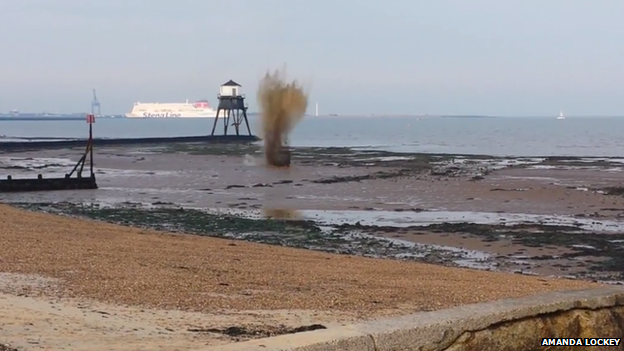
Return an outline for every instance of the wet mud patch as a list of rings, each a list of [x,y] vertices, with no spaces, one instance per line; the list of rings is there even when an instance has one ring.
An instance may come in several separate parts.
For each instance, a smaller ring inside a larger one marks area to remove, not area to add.
[[[408,176],[417,174],[420,172],[415,172],[411,169],[403,169],[393,172],[377,172],[369,174],[362,175],[344,176],[337,176],[329,178],[324,178],[315,180],[311,180],[310,182],[320,184],[329,184],[349,182],[358,182],[366,180],[381,179],[388,179],[404,177],[408,177]]]
[[[574,225],[553,225],[533,223],[506,225],[499,225],[468,223],[436,223],[423,226],[403,227],[403,231],[441,234],[468,235],[481,239],[484,243],[505,241],[525,248],[562,248],[564,252],[558,255],[528,255],[518,251],[514,257],[509,257],[517,261],[524,261],[528,262],[545,260],[574,262],[578,266],[582,263],[584,270],[576,275],[581,278],[593,279],[599,276],[602,280],[624,280],[624,233],[605,233],[585,231]],[[355,230],[366,233],[390,233],[397,232],[397,227],[377,226],[366,226],[357,224],[344,224],[337,226],[338,231],[351,232]]]
[[[60,168],[67,167],[67,165],[63,164],[56,164],[52,163],[54,164],[48,164],[36,166],[35,165],[31,166],[10,165],[4,166],[0,166],[0,169],[9,170],[20,170],[31,171],[40,170],[48,168]]]
[[[308,166],[364,167],[382,167],[427,171],[431,170],[436,166],[438,170],[436,174],[445,175],[453,172],[445,169],[445,164],[451,164],[458,169],[468,168],[473,169],[480,165],[486,168],[494,164],[507,164],[523,163],[522,159],[500,158],[482,155],[431,154],[423,153],[401,153],[379,150],[359,150],[355,148],[343,147],[294,147],[289,147],[293,161],[297,164]],[[182,144],[170,144],[159,151],[165,153],[184,153],[192,155],[203,155],[238,156],[253,155],[260,156],[263,152],[261,143],[245,144],[212,144],[208,145],[204,143],[186,143]]]
[[[295,182],[291,180],[280,180],[275,182],[269,183],[256,183],[249,185],[234,184],[228,185],[224,188],[226,190],[238,188],[270,188],[274,186],[275,185],[282,185],[291,184]],[[199,190],[205,191],[209,191],[212,189],[201,189]],[[301,186],[301,184],[297,185],[296,183],[295,186]]]
[[[0,160],[0,169],[6,170],[37,171],[51,169],[72,167],[76,164],[69,159],[53,158],[44,158],[22,157],[2,157]]]
[[[51,213],[84,217],[118,224],[172,232],[189,233],[220,237],[230,237],[235,236],[239,233],[248,233],[257,235],[260,241],[271,243],[279,243],[280,239],[278,233],[295,238],[300,235],[311,239],[317,236],[321,232],[314,222],[301,220],[295,221],[274,220],[268,219],[262,221],[226,215],[212,214],[193,209],[186,209],[175,206],[160,205],[147,208],[142,204],[126,202],[118,204],[121,207],[108,207],[95,204],[91,205],[67,203],[42,203],[12,204],[18,207],[30,210],[38,210]]]
[[[598,161],[593,162],[591,161],[586,161],[581,157],[547,157],[538,165],[545,166],[557,166],[578,167],[592,166],[594,163],[598,163]]]
[[[603,191],[601,192],[606,195],[617,196],[624,196],[624,187],[617,187],[613,186],[615,187],[608,187],[601,189],[597,190],[599,191]]]
[[[187,331],[201,333],[211,333],[224,335],[236,341],[241,341],[271,337],[281,335],[292,334],[317,330],[327,329],[328,328],[320,324],[314,324],[298,327],[288,327],[284,325],[271,326],[265,325],[257,325],[235,326],[224,328],[203,328],[197,327],[189,328]]]
[[[174,143],[165,145],[157,150],[161,153],[183,153],[191,155],[230,156],[261,155],[262,153],[262,149],[260,145],[256,143],[244,144],[222,144],[216,143],[212,144],[200,143]]]
[[[622,169],[624,166],[624,159],[620,157],[578,157],[556,156],[549,157],[545,157],[543,161],[537,164],[531,165],[525,165],[526,167],[535,168],[557,168],[570,169],[574,168],[613,169]]]

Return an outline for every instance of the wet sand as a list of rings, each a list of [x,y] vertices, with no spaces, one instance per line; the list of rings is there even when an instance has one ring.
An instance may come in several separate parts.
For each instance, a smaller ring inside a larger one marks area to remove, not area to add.
[[[92,350],[188,349],[283,333],[291,328],[315,325],[330,327],[364,319],[436,309],[509,297],[518,297],[550,291],[597,287],[601,285],[581,281],[554,279],[444,267],[419,263],[356,257],[190,235],[177,235],[21,210],[0,204],[0,223],[3,229],[0,270],[0,311],[3,323],[2,341],[21,350],[57,349]]]
[[[620,218],[624,213],[624,197],[612,197],[586,190],[620,185],[624,168],[624,162],[604,163],[603,167],[571,169],[531,168],[536,167],[554,167],[541,159],[499,160],[495,159],[456,163],[452,159],[439,160],[440,174],[429,174],[426,169],[418,169],[404,176],[349,181],[349,177],[361,177],[382,172],[390,173],[411,166],[409,161],[399,162],[383,161],[384,157],[369,158],[360,155],[358,166],[339,163],[340,159],[331,155],[331,150],[319,156],[313,153],[294,160],[294,167],[289,170],[267,170],[262,165],[262,157],[258,150],[248,155],[211,155],[164,152],[159,153],[157,148],[101,148],[96,155],[96,172],[101,189],[94,191],[71,191],[59,193],[24,195],[1,195],[2,199],[9,201],[24,197],[29,200],[84,200],[120,202],[125,201],[152,203],[158,201],[208,208],[219,207],[235,207],[244,201],[247,207],[262,206],[272,201],[288,209],[340,210],[373,208],[382,210],[409,209],[417,208],[435,210],[573,215],[581,215],[605,218]],[[8,175],[35,177],[39,172],[49,176],[65,174],[80,156],[80,150],[50,150],[41,152],[28,152],[2,155],[0,166]],[[483,180],[471,181],[472,177],[489,168],[502,168],[506,162],[506,169],[490,170]],[[47,162],[32,162],[28,170],[28,158],[48,158]],[[326,184],[321,182],[341,177],[346,179]],[[559,167],[573,167],[572,163],[558,162]],[[20,161],[26,168],[12,166]],[[352,154],[344,158],[356,158]]]

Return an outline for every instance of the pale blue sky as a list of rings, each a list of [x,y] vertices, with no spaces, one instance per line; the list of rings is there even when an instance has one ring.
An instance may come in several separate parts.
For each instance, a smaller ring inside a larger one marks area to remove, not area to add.
[[[311,92],[310,112],[318,100],[322,113],[364,114],[375,113],[419,113],[511,115],[557,115],[561,107],[568,115],[624,115],[624,0],[333,0],[211,0],[1,0],[0,5],[0,110],[73,112],[90,110],[91,89],[96,87],[104,113],[123,113],[130,109],[134,101],[179,101],[206,98],[215,106],[219,85],[231,78],[242,84],[251,106],[255,110],[255,89],[265,70],[287,64],[290,75],[307,83]]]

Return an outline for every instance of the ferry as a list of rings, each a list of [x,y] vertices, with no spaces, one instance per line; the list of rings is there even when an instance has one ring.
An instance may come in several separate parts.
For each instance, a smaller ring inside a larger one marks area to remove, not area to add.
[[[207,100],[201,100],[194,102],[190,102],[187,100],[183,103],[146,103],[136,102],[130,112],[124,115],[128,118],[216,118],[217,111],[213,108],[212,108]]]

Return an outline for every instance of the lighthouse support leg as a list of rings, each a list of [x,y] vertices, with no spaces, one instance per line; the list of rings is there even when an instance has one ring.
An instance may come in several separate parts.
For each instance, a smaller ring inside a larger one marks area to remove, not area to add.
[[[241,135],[240,134],[239,132],[240,128],[241,118],[240,110],[236,110],[234,114],[235,115],[234,122],[235,131],[237,136]]]
[[[227,135],[228,127],[231,115],[231,110],[227,109],[225,113],[224,120],[223,118],[224,134],[222,135]]]
[[[243,116],[249,136],[252,136],[252,133],[249,124],[246,112],[246,109],[245,109],[241,112],[243,112]]]
[[[220,107],[217,111],[213,125],[212,132],[211,131],[211,136],[214,136],[214,132],[215,133],[218,121],[220,112],[222,112],[221,111]]]

